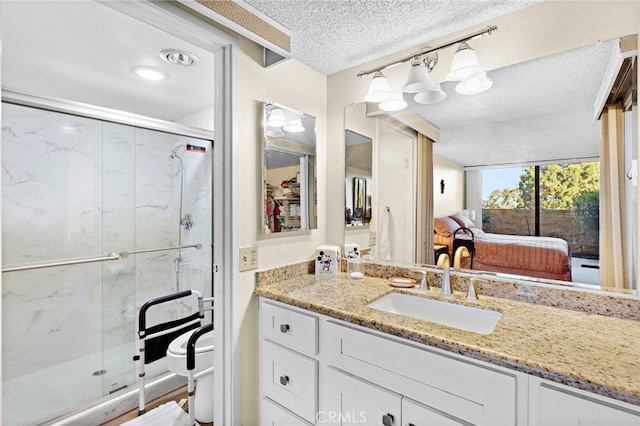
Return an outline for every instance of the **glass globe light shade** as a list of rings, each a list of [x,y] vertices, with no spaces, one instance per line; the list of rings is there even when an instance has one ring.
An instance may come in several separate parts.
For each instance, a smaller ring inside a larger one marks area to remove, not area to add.
[[[305,128],[302,124],[301,119],[295,119],[283,127],[283,130],[287,132],[294,133],[299,133],[304,132]]]
[[[405,85],[403,88],[403,93],[416,93],[429,90],[435,88],[436,84],[432,79],[426,66],[421,61],[416,64],[412,65]]]
[[[272,127],[281,127],[287,124],[287,120],[285,114],[283,110],[279,108],[273,108],[270,113],[267,122],[267,126]]]
[[[461,43],[456,52],[452,61],[450,72],[446,75],[446,79],[450,81],[456,81],[463,80],[473,75],[484,71],[480,65],[474,50],[465,43]]]
[[[414,101],[421,104],[430,104],[437,103],[443,101],[446,97],[446,93],[441,88],[440,83],[437,83],[434,89],[417,93],[414,97]]]
[[[384,101],[379,104],[379,108],[384,111],[389,112],[395,112],[403,110],[407,107],[407,102],[403,98],[402,93],[396,93],[391,97]]]
[[[391,96],[392,94],[390,90],[388,82],[386,78],[382,73],[378,71],[374,75],[369,87],[368,93],[365,95],[364,100],[368,102],[382,102]]]
[[[479,94],[486,91],[491,88],[493,83],[492,80],[487,77],[486,72],[481,72],[483,73],[476,74],[463,80],[457,84],[455,89],[457,93],[465,95],[470,95]]]

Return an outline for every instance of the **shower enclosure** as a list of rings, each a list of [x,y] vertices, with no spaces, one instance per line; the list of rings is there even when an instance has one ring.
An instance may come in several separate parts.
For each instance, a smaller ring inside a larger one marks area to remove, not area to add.
[[[2,103],[2,264],[3,269],[2,316],[3,424],[16,425],[41,424],[135,385],[136,379],[132,357],[136,352],[137,309],[149,298],[193,288],[207,297],[212,296],[212,141],[14,104]],[[158,320],[167,321],[188,307],[177,303],[155,313]],[[167,372],[164,359],[147,366],[147,378]]]

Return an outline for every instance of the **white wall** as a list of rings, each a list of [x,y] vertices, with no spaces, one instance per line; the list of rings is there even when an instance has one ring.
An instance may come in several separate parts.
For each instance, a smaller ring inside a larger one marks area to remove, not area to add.
[[[376,214],[374,223],[377,236],[377,242],[375,250],[375,255],[381,259],[413,264],[414,260],[416,220],[415,196],[416,190],[416,160],[417,140],[415,132],[393,124],[383,119],[380,123],[377,142],[375,168],[375,200],[373,204]],[[385,257],[385,233],[389,235],[388,242],[390,257]],[[383,217],[386,207],[390,207],[386,222]]]
[[[325,243],[325,237],[326,171],[326,142],[327,104],[326,77],[295,60],[291,59],[268,69],[262,67],[262,48],[241,37],[239,111],[239,127],[238,131],[240,179],[239,210],[239,247],[258,246],[259,270],[266,269],[312,259],[317,246]],[[258,224],[262,214],[261,195],[261,180],[262,160],[260,148],[262,143],[262,103],[266,99],[317,117],[318,201],[318,229],[301,236],[279,236],[269,239],[258,239]],[[244,425],[258,425],[258,309],[257,298],[252,294],[255,287],[255,271],[240,272],[239,306],[240,320],[239,352],[240,356],[240,422]]]
[[[433,154],[433,175],[434,187],[433,191],[434,205],[434,217],[447,216],[456,213],[461,212],[464,206],[465,185],[464,170],[461,165],[440,156]],[[444,193],[441,193],[441,188],[440,183],[443,179],[445,183]]]

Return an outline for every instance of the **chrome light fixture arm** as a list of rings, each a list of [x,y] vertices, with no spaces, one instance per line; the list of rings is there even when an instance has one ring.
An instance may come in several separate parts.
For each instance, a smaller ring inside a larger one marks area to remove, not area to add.
[[[435,47],[426,47],[417,52],[405,57],[385,64],[376,68],[362,71],[357,74],[357,77],[361,77],[378,72],[411,60],[423,57],[428,54],[457,44],[462,43],[491,34],[497,30],[497,26],[492,25],[483,29]],[[425,59],[425,64],[432,69],[434,68],[437,62],[437,55],[435,61],[431,67],[430,63]]]

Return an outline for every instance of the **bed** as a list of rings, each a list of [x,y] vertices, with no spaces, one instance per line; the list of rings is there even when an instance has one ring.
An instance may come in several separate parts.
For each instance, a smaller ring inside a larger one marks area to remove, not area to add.
[[[472,263],[469,257],[462,259],[461,265],[462,269],[469,269],[528,276],[539,278],[567,281],[571,281],[571,249],[567,242],[563,239],[552,237],[544,237],[509,235],[486,233],[475,227],[472,221],[460,214],[437,218],[434,221],[434,245],[447,245],[451,259],[453,259],[454,234],[456,239],[473,240],[474,253]],[[457,231],[461,228],[467,228],[468,230]]]

